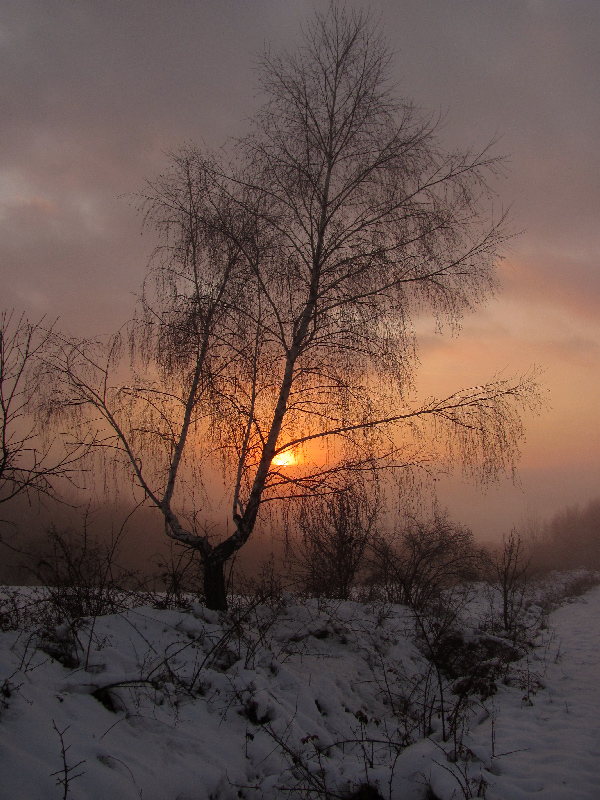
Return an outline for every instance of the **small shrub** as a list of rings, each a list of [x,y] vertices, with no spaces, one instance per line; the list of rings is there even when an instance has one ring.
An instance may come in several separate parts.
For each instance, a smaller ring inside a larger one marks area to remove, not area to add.
[[[290,548],[290,559],[293,571],[293,577],[303,591],[310,596],[347,600],[363,565],[367,549],[375,535],[377,522],[381,509],[381,502],[377,490],[368,491],[364,484],[355,482],[326,497],[309,497],[303,500],[299,516],[300,537]]]
[[[131,593],[126,587],[136,581],[136,575],[119,567],[116,561],[119,537],[110,542],[102,543],[90,535],[86,516],[81,530],[69,529],[61,530],[53,526],[48,530],[44,550],[30,568],[31,573],[44,588],[47,623],[59,624],[66,621],[71,622],[88,617],[95,617],[116,612],[123,608]]]
[[[203,583],[202,568],[198,553],[194,550],[171,542],[169,553],[167,557],[162,557],[156,560],[157,569],[153,577],[155,590],[152,594],[152,601],[155,607],[162,609],[176,608],[183,609],[190,609],[192,600],[203,600]]]
[[[538,614],[530,614],[530,608],[533,602],[533,592],[531,558],[527,551],[524,541],[517,531],[513,530],[508,537],[504,537],[502,549],[488,556],[491,591],[488,596],[490,613],[487,623],[483,626],[495,631],[503,631],[515,642],[524,642],[532,630],[539,628],[543,618]]]
[[[593,572],[586,570],[578,570],[572,573],[564,588],[564,593],[567,598],[574,598],[581,597],[593,588],[600,584],[600,571]]]
[[[381,584],[386,601],[405,604],[413,608],[423,609],[440,598],[442,592],[462,582],[477,577],[481,569],[481,554],[474,544],[472,533],[467,529],[453,523],[444,515],[436,514],[432,519],[424,522],[412,518],[401,532],[398,545],[386,539],[377,542],[374,548],[374,566],[372,582]]]
[[[0,586],[0,631],[18,630],[23,624],[24,611],[23,607],[24,603],[24,599],[20,590],[16,588]]]
[[[285,588],[282,574],[276,563],[275,557],[272,553],[261,565],[258,575],[254,578],[248,578],[242,574],[237,576],[235,582],[235,592],[238,599],[243,598],[242,603],[253,606],[265,605],[275,610],[284,604],[284,594]]]

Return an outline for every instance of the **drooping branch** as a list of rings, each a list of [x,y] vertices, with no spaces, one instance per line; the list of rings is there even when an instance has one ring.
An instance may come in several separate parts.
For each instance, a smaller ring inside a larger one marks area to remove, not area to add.
[[[59,485],[64,482],[73,485],[81,468],[81,460],[92,444],[91,439],[75,443],[63,438],[59,441],[49,436],[41,418],[45,379],[44,363],[54,335],[53,325],[46,325],[44,319],[36,323],[30,323],[24,315],[18,317],[13,310],[0,313],[0,503],[8,502],[20,495],[60,498]]]

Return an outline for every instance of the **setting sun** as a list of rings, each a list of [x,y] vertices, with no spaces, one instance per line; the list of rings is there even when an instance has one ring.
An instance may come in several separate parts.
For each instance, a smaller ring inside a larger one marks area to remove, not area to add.
[[[298,460],[295,453],[291,451],[285,451],[280,453],[275,456],[272,463],[276,466],[291,466],[297,464]]]

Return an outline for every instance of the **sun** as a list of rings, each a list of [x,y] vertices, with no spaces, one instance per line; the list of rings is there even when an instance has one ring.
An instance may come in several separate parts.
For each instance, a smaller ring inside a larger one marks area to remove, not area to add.
[[[284,451],[275,456],[272,463],[276,466],[292,466],[298,463],[298,460],[294,452],[290,450]]]

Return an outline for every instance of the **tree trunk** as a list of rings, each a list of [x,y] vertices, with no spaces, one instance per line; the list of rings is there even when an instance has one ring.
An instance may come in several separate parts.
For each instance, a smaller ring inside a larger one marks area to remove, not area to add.
[[[208,609],[219,611],[227,611],[227,596],[225,583],[224,560],[208,559],[203,562],[204,574],[204,584],[205,604]]]

